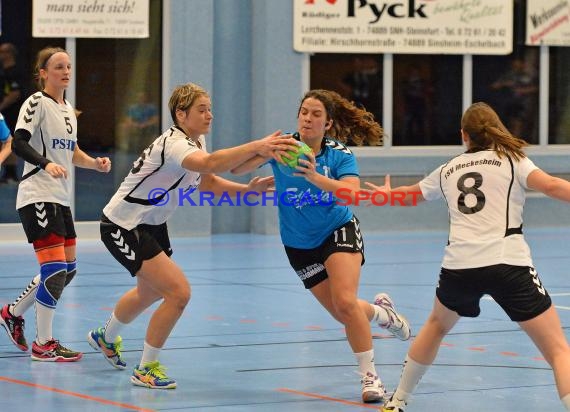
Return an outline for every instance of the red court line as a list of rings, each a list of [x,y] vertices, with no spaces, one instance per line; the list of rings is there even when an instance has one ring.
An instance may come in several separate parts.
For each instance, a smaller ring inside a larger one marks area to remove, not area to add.
[[[0,381],[6,381],[6,382],[30,387],[44,390],[53,392],[86,400],[97,402],[103,404],[115,406],[126,409],[133,410],[141,412],[155,412],[151,409],[147,409],[132,405],[118,402],[111,401],[106,399],[95,397],[78,393],[55,388],[33,383],[10,378],[6,377],[0,376]]]
[[[500,354],[506,356],[517,357],[519,356],[518,353],[513,352],[503,351],[504,352],[500,352]]]
[[[372,409],[379,409],[379,404],[375,404],[373,405],[355,402],[343,400],[343,399],[334,398],[322,395],[294,390],[286,388],[279,388],[275,391],[294,394],[312,398],[334,402],[349,405]]]

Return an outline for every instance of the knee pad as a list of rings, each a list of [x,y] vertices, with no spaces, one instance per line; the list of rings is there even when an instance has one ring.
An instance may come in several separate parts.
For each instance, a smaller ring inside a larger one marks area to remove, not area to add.
[[[36,301],[45,306],[51,308],[55,308],[64,288],[67,274],[67,264],[64,262],[50,262],[42,265],[40,273],[40,282],[36,294]]]
[[[72,261],[68,261],[67,264],[67,273],[65,282],[64,287],[68,285],[72,280],[76,274],[76,261],[75,259]]]

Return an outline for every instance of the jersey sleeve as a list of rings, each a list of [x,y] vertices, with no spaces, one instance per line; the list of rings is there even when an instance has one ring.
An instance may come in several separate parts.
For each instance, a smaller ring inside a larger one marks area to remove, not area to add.
[[[6,142],[11,133],[5,122],[4,118],[0,113],[0,142],[2,143]]]
[[[344,153],[340,160],[336,172],[336,178],[339,180],[345,177],[354,176],[359,177],[359,172],[357,164],[355,157],[352,153],[348,154]]]
[[[429,201],[439,199],[443,197],[443,194],[441,188],[441,172],[443,165],[433,171],[427,176],[419,182],[420,189],[424,198]]]
[[[198,145],[194,142],[188,139],[177,138],[172,140],[171,142],[167,142],[166,151],[166,161],[181,166],[184,159],[190,154],[201,150]],[[204,142],[201,136],[200,140],[200,144],[204,147]]]
[[[18,119],[15,130],[22,129],[27,130],[32,136],[43,119],[44,108],[43,110],[43,98],[41,92],[38,92],[29,97],[20,108]]]
[[[515,171],[518,179],[522,187],[528,190],[527,179],[530,173],[535,170],[539,169],[529,158],[525,157],[518,162],[517,161]]]

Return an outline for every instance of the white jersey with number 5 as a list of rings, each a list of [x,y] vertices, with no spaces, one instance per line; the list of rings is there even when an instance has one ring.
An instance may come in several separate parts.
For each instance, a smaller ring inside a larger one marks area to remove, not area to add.
[[[505,156],[501,158],[491,149],[477,152],[461,154],[435,170],[419,183],[423,197],[427,200],[444,198],[448,205],[450,224],[449,238],[442,265],[446,269],[466,269],[501,264],[507,264],[519,266],[532,266],[530,250],[522,234],[522,218],[528,175],[537,168],[528,157],[518,161]]]
[[[73,155],[77,141],[77,119],[73,108],[70,103],[60,104],[46,93],[36,92],[27,99],[21,107],[15,130],[24,129],[31,134],[29,145],[47,159],[60,165],[67,169],[69,178],[54,178],[38,166],[25,162],[22,179],[19,185],[16,204],[17,209],[36,202],[51,202],[60,204],[64,206],[70,206],[73,183],[71,176]]]
[[[181,198],[197,188],[200,182],[200,173],[188,170],[182,167],[182,162],[186,156],[193,152],[206,149],[204,135],[199,137],[198,144],[187,136],[180,128],[173,126],[160,136],[144,150],[141,156],[134,162],[133,167],[122,183],[117,191],[103,210],[104,215],[108,217],[112,222],[130,231],[140,224],[158,225],[166,222],[181,202]]]

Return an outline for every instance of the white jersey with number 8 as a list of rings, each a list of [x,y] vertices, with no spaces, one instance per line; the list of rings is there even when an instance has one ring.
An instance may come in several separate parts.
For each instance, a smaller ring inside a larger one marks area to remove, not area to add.
[[[473,268],[499,264],[507,264],[521,266],[532,266],[530,251],[522,233],[523,220],[522,215],[525,199],[526,182],[529,174],[537,168],[530,159],[524,158],[518,161],[505,156],[499,157],[492,149],[470,153],[463,153],[436,169],[419,183],[423,197],[427,200],[444,198],[449,208],[450,220],[449,242],[446,248],[442,266],[448,269],[460,269]]]

